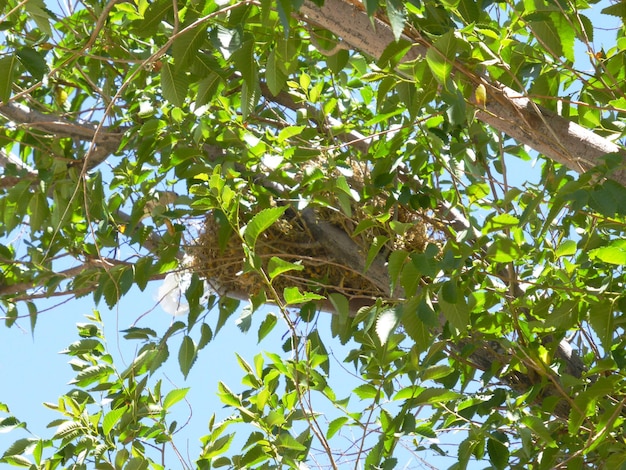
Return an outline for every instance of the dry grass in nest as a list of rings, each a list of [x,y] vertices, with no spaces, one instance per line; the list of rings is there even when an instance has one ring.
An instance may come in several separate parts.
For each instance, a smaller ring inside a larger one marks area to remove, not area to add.
[[[312,291],[324,295],[335,292],[341,293],[348,298],[363,297],[375,298],[386,295],[362,273],[350,267],[342,265],[332,258],[321,243],[315,240],[299,217],[282,218],[260,235],[254,252],[261,260],[264,270],[270,258],[275,257],[304,266],[302,270],[286,272],[274,279],[272,283],[277,292],[281,293],[285,287],[297,286],[302,291]],[[255,272],[244,272],[244,253],[238,233],[232,233],[221,250],[219,244],[220,225],[212,214],[207,215],[203,231],[192,253],[195,260],[194,270],[211,283],[216,291],[223,294],[234,294],[240,296],[250,296],[259,293],[264,288],[262,278]],[[318,217],[340,228],[353,238],[356,250],[361,251],[364,260],[375,236],[385,236],[390,238],[385,251],[402,249],[412,252],[422,252],[430,240],[426,224],[419,215],[404,208],[397,209],[391,215],[393,219],[410,225],[401,235],[393,234],[388,224],[379,224],[368,228],[353,237],[355,226],[366,216],[361,210],[354,208],[351,219],[336,210],[324,208],[316,210]]]

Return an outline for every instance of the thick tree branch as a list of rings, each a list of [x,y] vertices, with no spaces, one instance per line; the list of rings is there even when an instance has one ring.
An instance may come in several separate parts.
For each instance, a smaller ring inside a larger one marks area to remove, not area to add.
[[[95,147],[92,151],[88,152],[89,158],[87,169],[92,169],[105,160],[108,156],[119,148],[125,129],[113,129],[104,127],[99,132],[97,124],[85,123],[78,123],[55,115],[40,112],[18,103],[11,102],[0,106],[0,114],[19,127],[23,127],[36,130],[57,137],[68,137],[87,142]]]
[[[104,131],[96,133],[97,125],[88,123],[78,123],[60,117],[56,115],[43,113],[32,109],[22,104],[11,102],[0,106],[0,112],[4,117],[18,125],[24,126],[35,129],[54,135],[59,135],[79,139],[85,141],[92,141],[97,144],[110,146],[115,145],[119,146],[123,135],[123,131],[104,128]]]
[[[495,82],[491,83],[468,72],[466,76],[476,84],[483,83],[487,86],[487,101],[485,107],[478,109],[477,118],[551,159],[577,172],[584,172],[597,165],[602,164],[602,157],[608,154],[617,153],[623,155],[626,162],[626,152],[616,144],[595,134],[591,131],[552,112],[542,109],[525,96],[505,86]],[[357,50],[378,59],[384,51],[395,39],[390,27],[381,20],[375,19],[373,23],[365,12],[351,4],[341,0],[326,0],[323,7],[319,7],[310,1],[306,1],[300,10],[303,21],[319,26],[332,32],[353,49]],[[429,46],[426,41],[418,41],[405,35],[403,39],[414,44],[403,60],[408,61],[418,59],[425,56]],[[612,179],[626,185],[626,171],[620,170],[611,175]],[[465,71],[463,64],[455,63],[455,67],[459,70]]]

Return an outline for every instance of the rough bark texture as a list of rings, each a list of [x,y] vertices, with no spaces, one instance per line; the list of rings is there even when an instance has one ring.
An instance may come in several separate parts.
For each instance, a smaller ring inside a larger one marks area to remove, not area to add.
[[[542,109],[525,96],[497,82],[491,82],[465,71],[463,64],[454,63],[457,73],[466,73],[466,77],[478,84],[483,83],[487,89],[487,101],[485,107],[478,109],[477,118],[551,159],[577,172],[584,172],[597,165],[602,163],[601,158],[607,154],[618,153],[626,157],[626,153],[616,144],[552,112]],[[303,21],[326,29],[338,36],[349,47],[377,59],[391,42],[396,41],[391,28],[381,20],[375,19],[373,24],[365,12],[344,0],[326,0],[322,8],[307,0],[300,11]],[[414,60],[425,56],[430,44],[421,37],[410,37],[405,35],[402,39],[415,43],[403,59],[407,61]],[[610,177],[626,186],[626,171],[618,170]]]

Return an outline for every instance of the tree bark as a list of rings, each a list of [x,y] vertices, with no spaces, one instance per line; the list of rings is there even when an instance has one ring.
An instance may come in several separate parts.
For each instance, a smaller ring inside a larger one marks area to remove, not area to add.
[[[621,147],[583,127],[535,104],[526,96],[501,84],[473,74],[461,62],[454,62],[454,66],[458,73],[462,73],[477,85],[481,83],[487,87],[487,100],[484,107],[477,107],[477,118],[534,150],[578,173],[582,173],[602,163],[602,157],[608,154],[619,154],[626,160],[626,152]],[[372,57],[378,59],[395,38],[389,25],[377,18],[372,21],[364,11],[354,5],[343,0],[325,0],[323,7],[319,7],[312,2],[307,0],[300,10],[302,21],[326,29],[336,35],[349,47]],[[403,60],[408,61],[424,58],[431,44],[417,33],[417,37],[410,37],[406,34],[401,38],[412,43],[413,47],[408,51]],[[626,186],[626,170],[617,170],[609,177]]]

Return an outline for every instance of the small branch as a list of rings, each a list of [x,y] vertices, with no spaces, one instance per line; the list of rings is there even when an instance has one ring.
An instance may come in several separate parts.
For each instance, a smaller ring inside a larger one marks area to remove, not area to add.
[[[85,141],[93,141],[99,145],[113,146],[113,144],[119,146],[124,132],[119,130],[113,131],[105,126],[96,136],[97,125],[82,123],[77,123],[55,115],[40,112],[18,103],[11,102],[0,106],[0,112],[4,117],[18,125],[39,130],[53,135],[57,135],[79,139]]]

